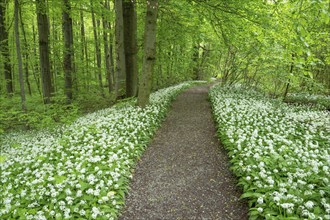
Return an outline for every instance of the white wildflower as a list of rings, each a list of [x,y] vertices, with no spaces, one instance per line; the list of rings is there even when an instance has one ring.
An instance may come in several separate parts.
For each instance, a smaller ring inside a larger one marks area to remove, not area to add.
[[[309,209],[313,208],[314,204],[312,201],[308,201],[305,203],[305,207],[308,209]]]
[[[263,202],[264,202],[262,197],[259,197],[257,201],[258,204],[263,204]]]

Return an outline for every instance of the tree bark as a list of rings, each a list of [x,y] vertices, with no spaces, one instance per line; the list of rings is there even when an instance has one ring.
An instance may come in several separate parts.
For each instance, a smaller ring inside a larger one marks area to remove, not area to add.
[[[65,91],[67,102],[68,105],[72,102],[73,94],[72,82],[73,66],[73,36],[72,23],[72,19],[70,15],[71,11],[71,6],[69,0],[64,0],[63,3],[64,3],[63,18],[63,28],[64,50],[64,62],[63,62],[65,78]]]
[[[198,42],[197,44],[194,45],[193,50],[193,59],[192,57],[193,65],[193,78],[194,80],[198,80],[200,75],[199,57],[199,50],[200,46]]]
[[[62,33],[58,34],[59,31],[58,30],[57,17],[60,15],[56,14],[53,14],[52,19],[52,25],[51,23],[52,29],[51,27],[52,33],[51,32],[52,38],[52,42],[51,40],[52,45],[49,47],[52,52],[50,55],[51,56],[50,61],[51,80],[53,84],[54,91],[52,92],[57,92],[59,87],[58,78],[58,76],[62,74],[61,67],[62,67],[62,63],[58,63],[57,61],[58,59],[57,58],[61,56],[59,51],[56,49],[57,43],[61,40],[59,35]],[[50,37],[50,32],[49,35]]]
[[[10,61],[10,57],[8,45],[8,32],[6,28],[5,22],[6,10],[6,3],[1,1],[0,6],[0,52],[2,55],[3,62],[4,68],[4,77],[6,86],[6,90],[8,97],[11,97],[13,93],[13,84],[11,68]]]
[[[37,87],[39,94],[42,95],[42,93],[40,87],[40,78],[39,74],[37,77],[37,73],[39,73],[39,68],[37,60],[36,62],[37,56],[37,52],[36,48],[37,48],[36,38],[36,34],[34,20],[32,23],[33,40],[33,74]]]
[[[123,7],[124,25],[124,37],[125,53],[126,75],[126,97],[133,97],[137,95],[138,72],[137,57],[138,50],[137,41],[137,17],[135,5],[136,4],[135,0],[131,0],[127,1],[124,1]]]
[[[283,100],[285,100],[287,96],[289,89],[291,81],[291,79],[289,79],[286,85],[285,90],[283,96]],[[294,64],[294,59],[295,55],[293,53],[292,56],[292,60],[290,66],[290,75],[293,74]]]
[[[49,104],[51,101],[52,92],[53,92],[51,76],[50,66],[49,51],[49,22],[48,17],[46,11],[46,4],[45,0],[36,0],[37,14],[38,25],[39,43],[39,52],[40,66],[42,82],[42,87],[44,102],[45,104]]]
[[[80,14],[80,31],[82,47],[82,51],[81,62],[84,64],[81,66],[85,67],[86,64],[86,68],[83,68],[84,77],[85,87],[87,88],[87,92],[89,90],[90,76],[89,66],[88,55],[87,44],[85,32],[85,28],[83,11],[81,9]]]
[[[140,81],[139,88],[137,104],[141,107],[145,107],[149,102],[149,98],[151,90],[152,79],[153,71],[153,67],[155,62],[156,56],[156,34],[157,20],[158,4],[158,0],[147,0],[147,8],[145,24],[144,43],[144,54],[142,70],[142,76]]]
[[[106,14],[102,13],[102,18],[103,32],[104,50],[104,54],[106,71],[106,75],[108,84],[108,90],[110,95],[113,89],[112,75],[111,68],[111,57],[109,43],[108,33],[110,30],[110,26],[108,20],[105,15]],[[107,11],[109,11],[109,2],[106,0],[104,3],[104,9]]]
[[[98,37],[99,34],[97,30],[100,25],[100,21],[98,20],[96,21],[94,9],[92,1],[91,0],[92,12],[92,17],[93,29],[95,45],[96,54],[97,70],[100,90],[101,92],[101,94],[104,98],[103,84],[101,68],[101,54],[100,43]]]
[[[21,102],[21,106],[23,111],[26,111],[26,106],[25,91],[24,87],[23,68],[23,64],[22,60],[20,44],[19,31],[19,4],[18,0],[15,0],[14,3],[14,14],[15,20],[14,25],[15,33],[16,51],[17,58],[18,64],[19,80],[20,88]]]
[[[124,97],[126,93],[126,86],[125,88],[126,82],[126,65],[125,56],[124,37],[123,8],[123,4],[122,0],[115,0],[115,11],[116,17],[115,30],[116,58],[116,74],[115,91],[115,95],[116,99],[121,98],[119,97]]]
[[[30,82],[29,77],[29,64],[28,66],[29,58],[29,45],[27,41],[24,25],[22,17],[21,8],[19,4],[19,17],[22,31],[24,42],[23,48],[24,63],[25,79],[27,86],[29,95],[31,96],[32,94]]]
[[[115,26],[110,23],[112,22],[109,22],[109,43],[110,65],[110,75],[111,79],[110,79],[112,83],[112,87],[111,91],[113,92],[115,89],[114,87],[115,75],[114,52],[113,53],[114,44],[114,40],[112,29],[113,26]]]

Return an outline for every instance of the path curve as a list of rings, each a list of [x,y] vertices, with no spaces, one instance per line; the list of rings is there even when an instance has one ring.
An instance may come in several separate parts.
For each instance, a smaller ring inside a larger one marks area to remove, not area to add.
[[[229,162],[225,150],[221,146],[216,136],[216,129],[212,118],[211,109],[208,99],[208,85],[193,87],[180,94],[174,102],[166,119],[150,144],[137,164],[126,200],[126,206],[123,210],[122,215],[119,219],[126,220],[151,219],[149,220],[164,219],[234,219],[241,220],[248,219],[248,204],[238,199],[242,192],[236,187],[237,181],[229,170]]]

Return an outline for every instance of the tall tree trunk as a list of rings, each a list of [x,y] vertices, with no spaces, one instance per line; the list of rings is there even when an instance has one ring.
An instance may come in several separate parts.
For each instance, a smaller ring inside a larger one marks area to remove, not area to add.
[[[199,78],[200,73],[199,58],[199,50],[200,46],[199,43],[198,43],[194,45],[193,50],[193,59],[192,57],[193,65],[193,74],[194,80],[198,80]]]
[[[101,94],[104,98],[103,84],[102,79],[101,62],[101,54],[100,43],[98,37],[99,34],[97,30],[98,29],[100,25],[100,21],[95,19],[95,15],[92,1],[91,0],[92,13],[92,17],[93,29],[95,45],[96,55],[97,69],[98,69],[97,73],[98,73],[99,86],[100,88]]]
[[[124,37],[123,8],[123,4],[122,0],[115,0],[115,13],[116,15],[115,32],[116,56],[116,74],[115,91],[115,95],[116,99],[125,96],[126,92],[125,90],[126,86],[126,70],[124,44]]]
[[[202,46],[202,52],[201,59],[199,65],[198,80],[203,80],[203,77],[205,77],[205,66],[206,66],[205,64],[207,63],[207,59],[209,55],[209,46],[207,43],[206,46],[205,44],[203,48]]]
[[[105,61],[106,73],[108,84],[108,88],[109,94],[111,94],[113,85],[112,81],[111,70],[111,57],[108,39],[108,31],[110,30],[109,26],[110,26],[107,18],[106,18],[104,13],[102,13],[103,34],[104,48],[104,55]],[[109,9],[109,4],[108,0],[106,0],[104,4],[104,7],[107,12]],[[111,45],[111,42],[110,43]]]
[[[37,77],[37,73],[39,73],[39,68],[37,60],[36,62],[37,55],[37,51],[36,34],[34,20],[32,23],[33,39],[33,70],[33,74],[37,87],[39,94],[42,95],[40,87],[40,78],[39,74]]]
[[[110,74],[112,85],[111,91],[113,92],[115,89],[114,90],[115,73],[114,54],[113,50],[114,44],[113,46],[114,38],[112,30],[113,25],[109,22],[109,51],[110,59]]]
[[[19,31],[19,4],[18,0],[15,0],[14,3],[14,14],[15,20],[14,25],[15,33],[16,51],[17,58],[18,64],[19,80],[20,88],[21,102],[22,110],[25,111],[26,111],[26,103],[24,86],[23,69],[23,65],[22,61],[20,44]]]
[[[135,0],[128,1],[124,1],[123,7],[124,25],[124,37],[125,53],[126,75],[126,97],[133,97],[137,95],[138,72],[137,57],[138,50],[137,41],[137,16],[135,6],[136,3]]]
[[[29,77],[29,64],[28,66],[29,58],[29,45],[27,41],[24,25],[22,17],[21,8],[20,6],[19,9],[19,15],[22,32],[24,41],[24,47],[23,45],[24,51],[23,49],[24,63],[25,79],[27,86],[29,95],[31,96],[32,94],[30,82]]]
[[[39,43],[39,52],[40,66],[42,82],[42,87],[44,102],[45,104],[49,104],[51,101],[51,96],[53,91],[52,84],[50,67],[49,50],[49,24],[48,17],[46,11],[46,4],[45,0],[36,0],[37,14],[38,25]]]
[[[69,0],[63,0],[64,5],[63,18],[63,28],[64,50],[64,62],[63,62],[65,78],[65,92],[67,100],[67,104],[69,104],[72,102],[73,94],[72,82],[73,64],[72,60],[73,58],[73,36],[72,23],[72,19],[70,15],[71,11],[71,6]]]
[[[84,78],[85,86],[89,91],[89,80],[90,82],[89,67],[88,56],[87,43],[85,33],[85,28],[83,11],[81,9],[80,14],[80,27],[81,43],[83,44],[82,47],[82,53],[81,60],[83,68],[82,70],[84,74]],[[86,63],[86,67],[85,69],[85,65]]]
[[[49,26],[50,24],[52,28],[48,29],[53,31],[51,32],[53,33],[49,33],[49,36],[52,35],[52,38],[51,45],[49,45],[50,51],[52,51],[50,59],[51,76],[51,80],[53,84],[54,90],[54,92],[58,91],[59,82],[58,84],[57,81],[57,76],[61,74],[60,71],[61,68],[60,67],[62,64],[57,63],[57,57],[60,57],[57,51],[59,50],[55,49],[57,44],[60,40],[59,41],[58,33],[57,22],[54,21],[57,20],[58,15],[54,13],[51,19],[51,25],[49,22]]]
[[[6,12],[6,4],[8,4],[4,1],[3,0],[0,4],[0,53],[2,54],[4,69],[4,77],[6,86],[6,90],[8,97],[11,97],[13,93],[13,82],[11,68],[10,61],[10,57],[8,45],[9,41],[8,40],[8,32],[6,28],[5,22]]]
[[[291,81],[291,79],[289,79],[286,85],[285,90],[283,96],[283,100],[285,100],[288,93]],[[296,55],[292,54],[292,60],[290,66],[290,76],[293,72],[294,66],[294,60],[293,60],[295,56]]]
[[[144,43],[144,54],[142,70],[142,76],[140,81],[139,88],[137,104],[141,107],[145,107],[149,102],[149,98],[151,90],[152,79],[153,71],[153,67],[155,62],[156,56],[156,34],[157,20],[158,4],[158,0],[147,0],[147,8],[145,24]]]

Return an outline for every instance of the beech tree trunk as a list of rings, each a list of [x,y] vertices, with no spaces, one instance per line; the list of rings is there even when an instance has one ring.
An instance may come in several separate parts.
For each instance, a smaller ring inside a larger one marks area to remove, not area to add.
[[[108,84],[108,90],[110,95],[113,89],[112,75],[111,68],[111,57],[109,43],[108,32],[110,31],[108,19],[106,17],[104,13],[102,13],[102,18],[103,32],[104,50],[104,54],[106,71],[106,75]],[[107,11],[109,11],[109,4],[108,0],[106,0],[104,3],[104,9]]]
[[[126,68],[124,40],[124,35],[123,8],[123,4],[122,0],[115,0],[115,11],[116,17],[115,30],[115,34],[116,40],[115,38],[116,50],[116,74],[115,91],[115,95],[116,99],[121,98],[119,97],[124,97],[126,93]]]
[[[32,26],[33,40],[33,74],[35,82],[37,86],[38,92],[41,96],[42,94],[40,87],[40,78],[39,74],[37,77],[37,73],[39,73],[39,68],[37,60],[37,50],[36,35],[35,26],[34,22],[32,22]]]
[[[199,71],[200,73],[199,58],[199,43],[198,43],[194,45],[193,50],[194,51],[193,54],[193,59],[192,57],[193,63],[193,74],[194,80],[198,80],[200,74]]]
[[[158,4],[158,0],[147,0],[147,8],[145,24],[144,43],[144,54],[142,70],[142,76],[140,81],[139,88],[137,104],[141,107],[145,107],[149,102],[149,98],[151,90],[152,78],[153,73],[153,69],[156,57],[156,34],[157,20]]]
[[[10,63],[10,57],[8,45],[9,41],[8,40],[8,32],[5,25],[6,8],[6,4],[3,0],[0,4],[0,52],[2,56],[2,60],[4,67],[4,76],[6,87],[6,92],[9,98],[10,97],[11,97],[13,93],[13,84],[11,68]]]
[[[286,85],[285,90],[283,96],[283,100],[285,100],[287,95],[288,94],[291,81],[291,79],[289,79]],[[293,72],[294,66],[294,62],[293,60],[295,56],[296,55],[292,54],[292,61],[290,65],[290,72],[289,70],[290,76]]]
[[[26,111],[26,102],[24,85],[23,70],[23,64],[22,60],[20,44],[19,31],[19,4],[18,0],[15,0],[14,3],[14,15],[15,19],[14,24],[15,36],[16,48],[16,52],[18,64],[19,80],[20,88],[21,102],[22,110],[25,111]]]
[[[136,4],[135,0],[130,0],[128,1],[124,1],[123,7],[124,25],[124,39],[125,51],[126,73],[126,97],[133,97],[137,95],[138,72],[137,57],[138,50],[137,41],[137,17],[135,4]]]
[[[93,4],[91,0],[92,12],[92,17],[93,29],[95,45],[96,54],[97,70],[100,90],[101,91],[101,95],[104,97],[103,85],[102,79],[101,64],[101,54],[100,43],[98,37],[99,34],[97,30],[100,25],[100,21],[98,20],[96,21],[93,5]]]
[[[72,23],[72,19],[70,15],[71,10],[71,6],[69,0],[64,0],[63,3],[64,3],[63,20],[63,27],[64,49],[64,62],[63,62],[65,78],[65,92],[67,100],[67,104],[69,104],[72,102],[73,94],[72,82],[73,66],[73,36]]]
[[[39,51],[40,67],[42,82],[42,89],[44,101],[45,104],[49,104],[51,100],[51,96],[53,91],[52,84],[50,67],[49,48],[49,22],[48,17],[46,11],[46,4],[45,0],[36,0],[38,26],[39,42]]]
[[[80,14],[80,22],[81,28],[80,26],[81,37],[81,41],[83,45],[82,56],[82,63],[84,63],[83,68],[86,64],[86,68],[83,70],[85,74],[84,78],[87,89],[88,91],[90,88],[90,77],[91,79],[90,72],[88,50],[87,40],[86,38],[85,29],[85,25],[83,12],[81,9]]]
[[[62,75],[61,66],[57,61],[58,59],[56,58],[60,57],[60,53],[59,50],[52,49],[57,47],[57,42],[60,42],[60,35],[58,29],[58,25],[56,21],[58,16],[60,15],[56,14],[53,14],[52,18],[51,27],[52,33],[49,33],[49,36],[53,35],[52,36],[52,42],[51,40],[52,45],[50,45],[50,64],[51,70],[50,70],[52,75],[51,76],[51,80],[54,88],[53,92],[54,92],[58,91],[59,85],[58,81],[58,77],[61,73]],[[63,2],[62,0],[59,1]],[[50,21],[49,24],[50,26]]]
[[[29,45],[27,41],[24,25],[22,17],[21,8],[19,4],[19,16],[22,32],[24,41],[23,50],[24,63],[25,81],[27,86],[28,92],[31,97],[32,93],[31,88],[29,77],[29,64],[28,66],[29,58]]]
[[[114,54],[113,50],[114,46],[114,38],[113,34],[112,29],[113,26],[111,22],[108,23],[109,27],[109,44],[110,66],[110,74],[112,85],[111,91],[113,92],[115,90],[114,86],[115,78],[115,69]]]

